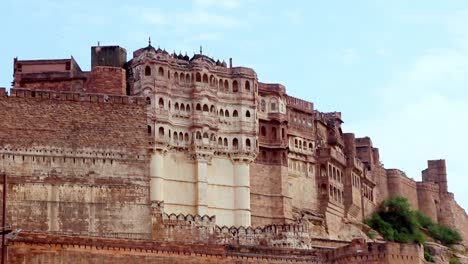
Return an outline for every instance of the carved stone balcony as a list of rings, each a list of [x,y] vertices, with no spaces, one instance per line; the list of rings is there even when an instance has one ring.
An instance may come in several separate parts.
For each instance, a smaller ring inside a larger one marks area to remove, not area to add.
[[[344,166],[346,166],[346,159],[344,155],[345,154],[340,153],[334,149],[332,148],[326,147],[328,148],[322,148],[318,149],[318,154],[319,158],[323,160],[327,160],[332,159],[336,161]]]
[[[267,114],[268,118],[268,119],[272,120],[276,120],[280,122],[287,121],[288,119],[286,115],[286,114],[278,112],[271,113],[271,112]]]

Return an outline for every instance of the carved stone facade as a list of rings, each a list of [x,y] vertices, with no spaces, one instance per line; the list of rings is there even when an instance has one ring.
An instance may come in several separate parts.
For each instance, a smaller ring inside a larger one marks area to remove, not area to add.
[[[3,117],[0,121],[0,172],[8,175],[8,222],[29,232],[193,242],[250,246],[285,247],[309,249],[314,245],[338,247],[349,243],[352,238],[365,235],[354,226],[368,216],[383,199],[392,195],[406,196],[412,205],[438,222],[457,228],[468,240],[468,217],[447,189],[447,178],[444,160],[429,161],[421,182],[415,182],[398,169],[385,169],[380,162],[378,149],[374,148],[370,137],[357,138],[351,133],[342,133],[342,115],[338,112],[324,113],[314,109],[313,103],[289,96],[284,85],[260,83],[254,70],[243,67],[232,67],[201,54],[191,57],[172,54],[149,45],[134,52],[131,60],[126,62],[126,50],[117,46],[92,47],[92,70],[83,72],[73,58],[62,60],[14,60],[14,83],[9,95],[0,88],[0,107]],[[332,258],[344,260],[336,251]]]

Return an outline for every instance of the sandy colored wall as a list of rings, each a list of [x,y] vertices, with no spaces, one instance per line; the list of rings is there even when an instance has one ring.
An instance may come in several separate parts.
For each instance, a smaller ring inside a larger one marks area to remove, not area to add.
[[[287,188],[287,167],[277,165],[265,164],[256,162],[251,165],[251,200],[252,226],[261,226],[271,224],[273,223],[278,224],[292,220],[291,209],[291,198]]]
[[[8,176],[8,221],[13,227],[26,230],[62,232],[108,236],[137,237],[149,237],[151,230],[151,222],[149,208],[149,191],[148,164],[144,146],[147,141],[146,122],[146,106],[125,98],[126,103],[115,103],[111,100],[107,102],[97,100],[91,101],[90,97],[71,94],[67,97],[53,98],[50,93],[36,93],[34,97],[26,92],[18,93],[12,90],[13,97],[0,97],[0,109],[4,117],[0,121],[0,170]]]
[[[292,202],[292,206],[300,209],[304,209],[314,211],[318,211],[319,207],[318,198],[318,193],[317,195],[318,188],[315,179],[315,173],[312,175],[304,175],[289,177],[289,193],[291,194]]]
[[[38,236],[32,235],[18,238],[14,243],[9,246],[8,263],[14,264],[27,263],[33,264],[46,263],[55,263],[59,264],[72,263],[108,263],[116,264],[139,263],[190,263],[194,264],[205,263],[245,264],[250,263],[310,263],[314,264],[323,263],[321,256],[316,255],[321,252],[314,250],[304,250],[274,249],[268,250],[257,247],[244,247],[240,248],[211,245],[172,243],[161,243],[149,241],[113,240],[96,238],[92,239],[88,238],[49,236]]]
[[[418,201],[416,182],[414,180],[410,179],[403,175],[401,171],[393,169],[388,169],[387,174],[388,192],[389,196],[402,196],[408,199],[413,209],[417,210],[419,208]]]
[[[212,215],[216,215],[216,223],[221,226],[224,225],[229,226],[236,225],[235,215],[236,209],[236,188],[235,169],[236,163],[226,156],[214,156],[207,165],[206,174],[206,186],[200,187],[201,193],[199,194],[197,172],[197,161],[189,159],[188,154],[184,152],[174,151],[168,151],[163,157],[163,170],[162,174],[164,179],[164,194],[165,212],[169,214],[173,213],[178,214],[200,214],[196,207],[200,204],[199,195],[203,195],[204,199],[207,203],[207,210],[202,214]]]

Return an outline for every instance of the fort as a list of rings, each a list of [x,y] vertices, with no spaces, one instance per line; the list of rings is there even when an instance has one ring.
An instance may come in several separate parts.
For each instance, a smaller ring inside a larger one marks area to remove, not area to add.
[[[468,216],[447,190],[446,160],[430,160],[419,183],[400,170],[385,168],[371,139],[342,132],[342,114],[338,112],[325,113],[315,109],[313,103],[287,95],[284,85],[259,82],[254,69],[234,66],[199,53],[191,57],[156,49],[150,44],[136,51],[128,61],[126,49],[118,46],[96,46],[91,48],[91,70],[84,72],[73,58],[46,60],[14,60],[14,78],[11,89],[0,88],[0,173],[7,177],[7,223],[24,231],[15,239],[8,242],[8,263],[70,263],[79,258],[85,263],[319,263],[424,263],[422,247],[372,240],[366,236],[366,228],[361,222],[387,197],[397,195],[407,197],[412,206],[439,223],[458,229],[468,247]]]

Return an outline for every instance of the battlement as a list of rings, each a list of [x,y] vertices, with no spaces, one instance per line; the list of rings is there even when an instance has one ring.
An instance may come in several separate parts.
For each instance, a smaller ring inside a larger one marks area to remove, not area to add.
[[[172,213],[172,214],[163,213],[162,218],[162,219],[165,223],[165,224],[176,221],[176,222],[180,223],[184,223],[185,222],[189,224],[195,223],[193,224],[214,225],[216,222],[216,216],[201,215],[195,214],[197,215],[186,214],[188,215],[180,214],[182,213],[175,215],[177,214]]]
[[[362,239],[354,239],[351,244],[326,253],[326,259],[330,261],[330,263],[397,263],[405,264],[424,263],[423,249],[421,245],[415,244],[400,244],[392,242],[380,243],[371,242],[367,243]]]
[[[341,121],[341,112],[323,112],[323,115],[326,117],[324,118],[336,119],[340,119]]]
[[[363,137],[361,138],[356,138],[355,141],[356,139],[356,144],[359,146],[372,146],[372,141],[370,137]]]
[[[3,145],[0,149],[0,154],[5,155],[22,157],[23,156],[66,158],[98,159],[105,160],[133,160],[137,159],[143,161],[147,160],[150,156],[145,152],[139,153],[139,155],[129,152],[128,149],[112,149],[82,148],[79,149],[75,148],[61,148],[49,146],[45,146],[41,147],[39,146],[27,148],[7,145]]]
[[[21,98],[51,100],[65,101],[88,102],[100,103],[113,104],[125,104],[146,105],[146,101],[145,98],[136,96],[130,96],[112,95],[93,93],[64,92],[58,91],[42,91],[20,88],[15,88],[10,90],[10,97],[16,97]]]
[[[443,192],[448,192],[447,183],[446,165],[445,160],[441,159],[438,160],[428,160],[428,168],[422,171],[422,181],[425,182],[433,182],[439,184],[440,191]]]
[[[309,113],[313,113],[314,109],[313,108],[313,103],[308,101],[297,98],[292,96],[286,95],[287,108],[288,107],[295,108]]]
[[[439,185],[436,184],[431,182],[416,182],[418,193],[422,191],[427,191],[435,193],[439,193]]]
[[[259,91],[268,92],[270,92],[282,94],[285,94],[286,90],[284,86],[280,84],[268,83],[262,83],[260,82],[258,83]]]

